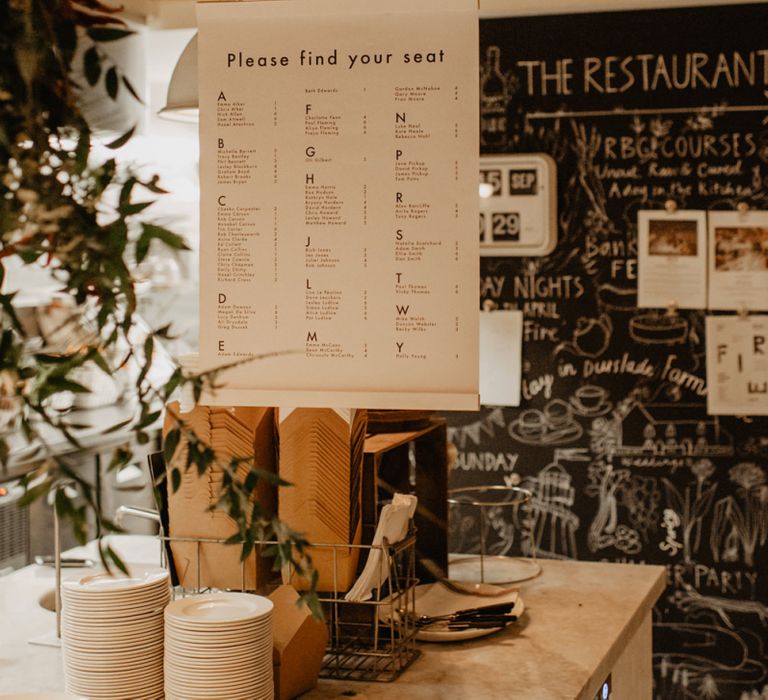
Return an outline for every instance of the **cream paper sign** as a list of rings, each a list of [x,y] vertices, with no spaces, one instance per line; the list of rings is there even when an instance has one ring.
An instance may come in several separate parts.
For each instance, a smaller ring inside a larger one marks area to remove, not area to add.
[[[475,409],[478,405],[478,25],[475,1],[273,0],[269,2],[219,2],[198,4],[201,172],[201,370],[243,362],[219,375],[224,387],[204,400],[211,404],[252,405],[351,406],[377,408]],[[265,352],[274,356],[246,361]]]
[[[486,406],[520,406],[521,395],[522,341],[523,312],[516,310],[495,310],[482,313],[480,319],[480,391],[481,403]]]
[[[712,415],[744,415],[749,416],[768,415],[768,315],[751,315],[743,318],[731,316],[706,316],[707,401],[708,413]]]
[[[709,241],[709,308],[715,310],[768,311],[768,211],[742,211],[711,211],[708,215]]]
[[[638,306],[656,308],[674,307],[700,309],[707,308],[707,239],[706,212],[698,210],[640,210],[638,214]]]

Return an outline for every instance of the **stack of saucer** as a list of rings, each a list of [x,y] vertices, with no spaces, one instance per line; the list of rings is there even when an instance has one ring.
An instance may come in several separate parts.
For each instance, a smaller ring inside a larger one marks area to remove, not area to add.
[[[133,567],[129,577],[102,572],[72,579],[62,584],[62,645],[67,690],[94,699],[114,699],[130,697],[136,700],[163,698],[163,610],[170,600],[169,572],[157,567]]]
[[[176,600],[165,609],[165,700],[197,699],[214,700],[271,700],[274,696],[272,666],[272,602],[265,597],[240,593],[213,593]]]

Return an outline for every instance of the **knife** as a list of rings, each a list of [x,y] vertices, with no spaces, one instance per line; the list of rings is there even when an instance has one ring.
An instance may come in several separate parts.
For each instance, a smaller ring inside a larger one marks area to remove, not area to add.
[[[476,622],[467,620],[468,621],[453,622],[449,623],[448,628],[450,630],[475,629],[502,628],[506,626],[510,622],[515,622],[516,618],[509,618],[501,620]]]
[[[509,613],[514,607],[516,601],[498,604],[478,607],[455,611],[454,616],[460,616],[482,614],[492,614],[496,613],[503,614]]]

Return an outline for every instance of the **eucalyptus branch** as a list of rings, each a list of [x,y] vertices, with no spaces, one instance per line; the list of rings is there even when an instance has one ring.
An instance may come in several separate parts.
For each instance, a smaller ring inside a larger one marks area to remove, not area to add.
[[[34,350],[19,319],[15,293],[0,293],[0,415],[11,429],[17,428],[40,460],[25,481],[25,503],[52,493],[57,514],[71,523],[79,539],[85,538],[88,515],[93,514],[104,533],[121,531],[102,511],[93,485],[48,443],[40,427],[47,425],[78,450],[77,426],[50,406],[57,397],[89,391],[78,379],[79,370],[95,365],[108,375],[125,372],[134,361],[138,373],[131,391],[137,403],[135,414],[117,429],[128,429],[139,444],[146,444],[173,390],[190,385],[195,398],[218,387],[219,372],[275,353],[260,354],[195,377],[176,370],[162,389],[155,389],[147,380],[157,343],[165,337],[162,331],[151,332],[137,344],[135,337],[138,326],[135,268],[159,245],[176,252],[188,249],[181,236],[143,218],[155,199],[135,200],[137,191],[163,195],[157,176],[142,178],[129,171],[122,173],[114,156],[97,165],[92,162],[92,132],[77,102],[83,88],[70,77],[81,71],[87,83],[115,101],[123,89],[139,100],[136,90],[103,46],[132,34],[111,8],[98,0],[60,0],[55,3],[12,0],[0,4],[0,184],[0,286],[4,283],[6,261],[45,267],[78,310],[93,310],[88,337],[78,336],[74,347],[50,347]],[[251,463],[243,480],[236,474],[245,461],[228,463],[229,493],[217,505],[235,517],[244,548],[264,536],[274,537],[276,562],[291,562],[299,571],[310,572],[306,540],[276,518],[267,516],[249,497],[256,480],[267,477]],[[128,443],[115,449],[108,470],[121,469],[134,458]],[[104,567],[126,568],[106,542],[98,542]],[[0,462],[5,468],[11,456],[8,435],[0,432]],[[132,139],[133,128],[104,145],[114,151]],[[204,462],[214,454],[210,446],[197,443]],[[313,586],[305,598],[312,605]],[[72,65],[82,55],[82,66]]]

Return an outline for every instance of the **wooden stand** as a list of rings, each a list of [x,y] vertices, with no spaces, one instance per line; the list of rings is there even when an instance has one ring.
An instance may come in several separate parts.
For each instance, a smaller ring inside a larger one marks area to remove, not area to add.
[[[417,577],[423,582],[434,581],[437,576],[447,576],[448,557],[447,536],[448,511],[447,496],[448,471],[447,466],[447,432],[445,419],[432,419],[427,427],[411,431],[370,435],[366,438],[364,450],[362,515],[363,521],[363,544],[370,544],[378,522],[378,501],[390,499],[395,492],[414,493],[419,500],[415,518],[416,532]],[[414,467],[410,466],[412,449]]]

